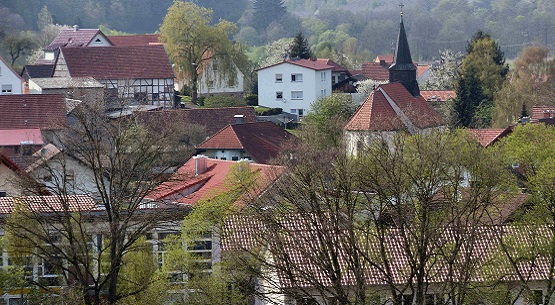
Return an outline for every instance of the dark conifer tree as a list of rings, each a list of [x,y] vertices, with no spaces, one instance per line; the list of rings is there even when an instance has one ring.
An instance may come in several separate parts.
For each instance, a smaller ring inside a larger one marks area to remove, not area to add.
[[[261,31],[265,31],[269,24],[275,21],[279,21],[287,14],[286,9],[283,0],[255,0],[253,4],[254,13],[253,18],[253,22],[252,26],[261,34]]]
[[[288,55],[290,58],[309,59],[312,55],[307,39],[303,36],[302,32],[299,31],[297,35],[295,37],[288,51]]]

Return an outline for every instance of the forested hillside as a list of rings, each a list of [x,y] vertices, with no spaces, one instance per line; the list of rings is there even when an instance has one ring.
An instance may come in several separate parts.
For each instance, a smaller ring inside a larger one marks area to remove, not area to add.
[[[298,31],[303,31],[316,55],[332,57],[344,57],[355,66],[358,62],[368,60],[377,55],[392,52],[399,21],[399,1],[372,0],[193,0],[197,4],[214,9],[214,23],[222,18],[237,23],[238,29],[232,39],[251,46],[261,46],[286,37],[294,37]],[[472,34],[480,29],[490,34],[498,43],[508,58],[514,58],[525,45],[538,44],[553,47],[555,40],[555,0],[413,0],[404,2],[405,21],[414,59],[424,61],[438,58],[441,50],[463,51]],[[76,24],[85,28],[96,28],[102,25],[110,29],[128,33],[151,33],[157,31],[173,0],[3,0],[0,6],[0,34],[28,30],[38,30],[38,13],[46,6],[52,17],[54,24],[69,25]],[[280,7],[284,7],[286,11],[280,12]]]

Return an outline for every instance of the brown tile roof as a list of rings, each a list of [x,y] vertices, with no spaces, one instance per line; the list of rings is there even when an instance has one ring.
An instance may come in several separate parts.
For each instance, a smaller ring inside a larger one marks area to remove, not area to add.
[[[63,95],[57,94],[16,94],[12,95],[0,95],[0,129],[60,129],[66,124],[66,114],[65,101]]]
[[[349,74],[349,70],[341,65],[335,62],[330,59],[322,58],[318,58],[317,61],[322,63],[333,67],[332,71],[335,72],[344,72],[348,74]]]
[[[283,64],[284,63],[288,63],[299,66],[318,71],[321,70],[334,69],[334,66],[330,65],[327,64],[322,61],[315,60],[309,59],[299,59],[295,60],[291,59],[287,59],[282,62],[278,63],[258,69],[259,70],[267,69],[268,68]]]
[[[389,71],[387,67],[388,66],[383,66],[379,63],[373,62],[362,63],[362,70],[361,74],[366,78],[378,81],[389,81]]]
[[[167,181],[163,183],[146,197],[155,201],[159,201],[193,205],[199,202],[199,200],[209,200],[226,191],[230,190],[236,182],[230,180],[229,174],[232,166],[239,164],[239,162],[213,159],[198,156],[191,158],[188,162],[178,169],[176,173]],[[248,203],[249,198],[253,198],[257,196],[269,186],[281,173],[284,170],[278,166],[260,164],[245,162],[251,172],[260,174],[256,179],[256,185],[238,204],[242,205]],[[196,175],[196,164],[197,160],[206,161],[206,170]]]
[[[345,130],[354,131],[389,131],[406,130],[407,126],[403,122],[387,99],[386,93],[396,105],[415,127],[422,129],[441,126],[445,125],[444,121],[437,113],[421,96],[413,97],[405,88],[401,83],[392,83],[390,84],[384,84],[375,89],[355,113],[345,127]]]
[[[164,122],[182,122],[185,124],[194,124],[204,126],[208,136],[210,136],[216,133],[228,125],[235,123],[235,115],[243,115],[243,119],[245,123],[253,123],[258,121],[253,107],[226,107],[224,108],[202,108],[179,110],[139,112],[135,113],[138,119],[145,121],[148,124],[154,126],[159,125]]]
[[[391,65],[392,64],[394,59],[394,55],[393,54],[389,54],[387,55],[378,55],[375,60],[374,62],[379,63],[382,61],[384,61],[387,65]]]
[[[476,129],[471,129],[469,130],[474,136],[481,146],[487,147],[498,141],[499,139],[504,137],[508,135],[512,132],[513,128],[509,126],[508,128],[504,128]]]
[[[57,196],[35,196],[13,197],[0,197],[0,214],[11,214],[14,210],[16,206],[19,206],[26,209],[30,209],[34,212],[51,213],[66,211],[63,206],[67,204],[67,211],[72,212],[81,211],[91,211],[95,209],[96,205],[93,199],[87,195],[69,195],[64,198]]]
[[[107,36],[109,40],[113,43],[114,46],[141,46],[155,44],[159,44],[159,38],[160,34],[145,34],[141,35],[131,35],[111,36]]]
[[[420,94],[425,100],[430,101],[444,102],[448,100],[456,98],[456,92],[452,90],[422,90],[421,89]]]
[[[63,29],[60,33],[44,50],[48,50],[52,51],[60,47],[83,47],[88,45],[94,37],[98,34],[105,35],[98,29],[76,29],[78,30],[70,29]]]
[[[197,151],[201,151],[209,149],[239,149],[243,150],[249,154],[255,162],[264,164],[277,157],[286,145],[297,137],[271,122],[256,122],[254,123],[249,123],[229,125],[202,143],[197,146]]]
[[[168,56],[163,46],[159,45],[154,45],[150,46],[114,47],[61,48],[63,57],[65,60],[71,77],[92,77],[98,80],[115,79],[138,79],[161,78],[175,78],[174,73]]]
[[[0,146],[19,146],[24,144],[31,145],[40,145],[44,144],[42,137],[41,129],[8,129],[4,130],[0,129]]]
[[[421,77],[424,73],[430,69],[430,65],[417,65],[417,77]]]
[[[545,105],[539,105],[537,106],[533,106],[532,111],[531,118],[531,122],[534,123],[540,122],[538,121],[542,119],[554,118],[555,116],[555,106]]]

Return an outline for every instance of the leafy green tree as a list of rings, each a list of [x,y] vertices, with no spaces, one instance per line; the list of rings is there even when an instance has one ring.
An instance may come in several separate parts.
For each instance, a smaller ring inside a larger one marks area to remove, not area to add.
[[[295,37],[290,47],[288,52],[288,56],[291,58],[308,59],[312,56],[309,45],[307,39],[303,36],[302,32],[299,31]]]
[[[467,54],[461,63],[460,73],[455,86],[457,94],[454,107],[457,126],[474,127],[485,127],[490,126],[494,95],[501,87],[509,70],[508,66],[505,63],[504,55],[499,46],[489,34],[478,31],[473,36],[467,47]]]
[[[24,31],[13,35],[10,35],[3,39],[2,44],[7,51],[10,56],[11,63],[12,67],[15,64],[16,60],[25,55],[31,54],[33,50],[37,45],[36,40],[36,33],[29,31]]]
[[[318,99],[311,104],[311,111],[304,119],[303,131],[300,135],[308,142],[319,147],[337,147],[341,145],[343,137],[343,127],[358,107],[351,97],[347,95],[333,94],[331,96],[323,97]]]
[[[228,37],[236,32],[236,25],[226,20],[221,20],[215,25],[211,25],[212,15],[212,10],[201,7],[193,3],[176,0],[170,8],[160,28],[161,41],[166,43],[167,50],[172,61],[176,66],[175,71],[179,78],[188,82],[192,89],[192,101],[196,104],[198,93],[198,84],[199,76],[206,68],[209,61],[218,60],[220,79],[224,81],[237,78],[235,59],[242,54],[242,50],[231,42]]]
[[[524,48],[521,54],[514,62],[514,66],[502,88],[495,95],[494,105],[493,125],[499,127],[505,127],[517,123],[519,119],[523,117],[523,110],[530,110],[533,106],[538,105],[552,104],[552,97],[555,92],[553,89],[555,70],[555,61],[548,58],[550,50],[544,47],[536,46]]]
[[[45,5],[41,10],[38,15],[37,25],[40,31],[41,30],[42,30],[49,25],[50,25],[54,24],[52,15],[48,10],[47,6]]]

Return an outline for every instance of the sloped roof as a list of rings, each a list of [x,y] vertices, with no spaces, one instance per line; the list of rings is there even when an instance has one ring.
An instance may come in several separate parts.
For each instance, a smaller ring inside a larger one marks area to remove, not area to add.
[[[44,50],[53,51],[60,47],[84,47],[88,45],[97,34],[105,35],[98,29],[63,29],[60,33]]]
[[[199,156],[192,158],[181,167],[177,171],[170,179],[162,184],[146,197],[155,201],[161,201],[193,205],[199,202],[199,200],[209,200],[226,191],[230,190],[233,186],[235,182],[230,180],[231,167],[240,163],[233,161],[211,159]],[[251,163],[242,161],[244,165],[248,166],[250,171],[259,175],[256,179],[256,185],[244,200],[248,200],[249,196],[256,196],[266,189],[281,173],[283,169],[278,166]],[[202,158],[206,163],[206,170],[196,175],[196,161]],[[240,204],[245,204],[248,202],[243,202]]]
[[[513,128],[511,126],[506,128],[500,128],[478,129],[471,129],[469,130],[480,144],[483,147],[487,147],[498,141],[499,139],[504,137],[508,135],[512,132]]]
[[[0,57],[0,61],[2,61],[13,74],[14,75],[21,79],[23,82],[23,78],[17,73],[15,71],[11,65],[1,56]]]
[[[379,63],[382,61],[383,61],[387,64],[391,64],[392,63],[394,59],[394,55],[392,54],[388,54],[386,55],[378,55],[375,60],[374,62]]]
[[[420,77],[432,67],[429,65],[417,65],[417,77]]]
[[[107,36],[114,46],[142,46],[155,44],[159,44],[159,38],[160,34],[144,34],[140,35],[129,35],[111,36]]]
[[[141,119],[147,124],[151,126],[158,126],[162,127],[165,124],[162,122],[182,122],[185,124],[194,124],[204,126],[208,136],[210,136],[216,133],[228,125],[236,123],[235,115],[242,115],[245,123],[252,123],[257,122],[256,114],[253,107],[246,107],[205,108],[187,109],[142,112],[134,113],[140,121]]]
[[[111,79],[129,79],[152,78],[174,78],[175,76],[168,56],[163,46],[159,45],[151,45],[149,46],[113,47],[62,48],[61,50],[71,77],[92,77],[98,80]]]
[[[218,149],[239,149],[244,150],[253,158],[255,162],[262,163],[266,163],[272,159],[277,157],[286,144],[297,137],[271,122],[256,122],[254,123],[249,123],[229,125],[202,143],[197,146],[197,150]]]
[[[96,207],[94,200],[89,195],[68,195],[63,198],[59,196],[34,196],[12,197],[0,197],[0,214],[11,214],[17,206],[27,209],[30,209],[34,212],[50,213],[59,212],[65,212],[64,205],[67,205],[67,211],[71,212],[84,211],[93,211]]]
[[[287,59],[282,62],[278,63],[258,69],[258,70],[262,70],[265,69],[286,63],[287,63],[318,71],[330,69],[334,69],[334,66],[327,64],[322,61],[315,60],[309,59]]]
[[[23,68],[22,73],[22,75],[26,75],[30,78],[48,78],[52,77],[55,68],[55,64],[38,64],[36,65],[27,65]]]
[[[413,97],[402,84],[398,83],[382,84],[372,92],[351,118],[345,127],[345,130],[354,131],[391,131],[406,130],[407,127],[395,110],[388,101],[388,96],[393,102],[411,122],[416,127],[420,129],[443,126],[445,123],[439,115],[421,96]]]
[[[8,129],[0,130],[0,146],[19,146],[24,144],[31,145],[43,145],[44,143],[42,136],[41,130],[37,128],[38,129]]]
[[[36,128],[43,129],[59,129],[65,125],[66,121],[66,111],[64,97],[60,94],[16,94],[12,95],[0,95],[0,129],[32,129]]]
[[[540,121],[541,119],[554,118],[555,116],[555,106],[549,105],[536,105],[538,106],[533,106],[532,111],[531,117],[531,121],[532,123],[536,123]]]
[[[361,74],[366,78],[378,81],[389,81],[389,71],[387,67],[385,66],[380,65],[380,63],[372,62],[362,63],[362,70]]]
[[[322,63],[333,67],[332,71],[335,72],[344,72],[348,74],[350,74],[348,69],[339,64],[335,62],[330,59],[324,58],[318,58],[317,61]]]
[[[452,90],[422,90],[421,89],[420,94],[425,100],[429,101],[433,101],[444,102],[451,99],[455,99],[456,97],[456,92]]]
[[[46,78],[35,78],[31,80],[33,82],[43,89],[53,89],[76,88],[104,88],[104,85],[103,85],[92,77],[77,77],[73,78],[65,77],[50,77]]]
[[[389,68],[389,70],[417,70],[416,65],[413,63],[407,38],[403,20],[401,15],[400,29],[398,35],[395,52],[394,55],[393,62]]]

